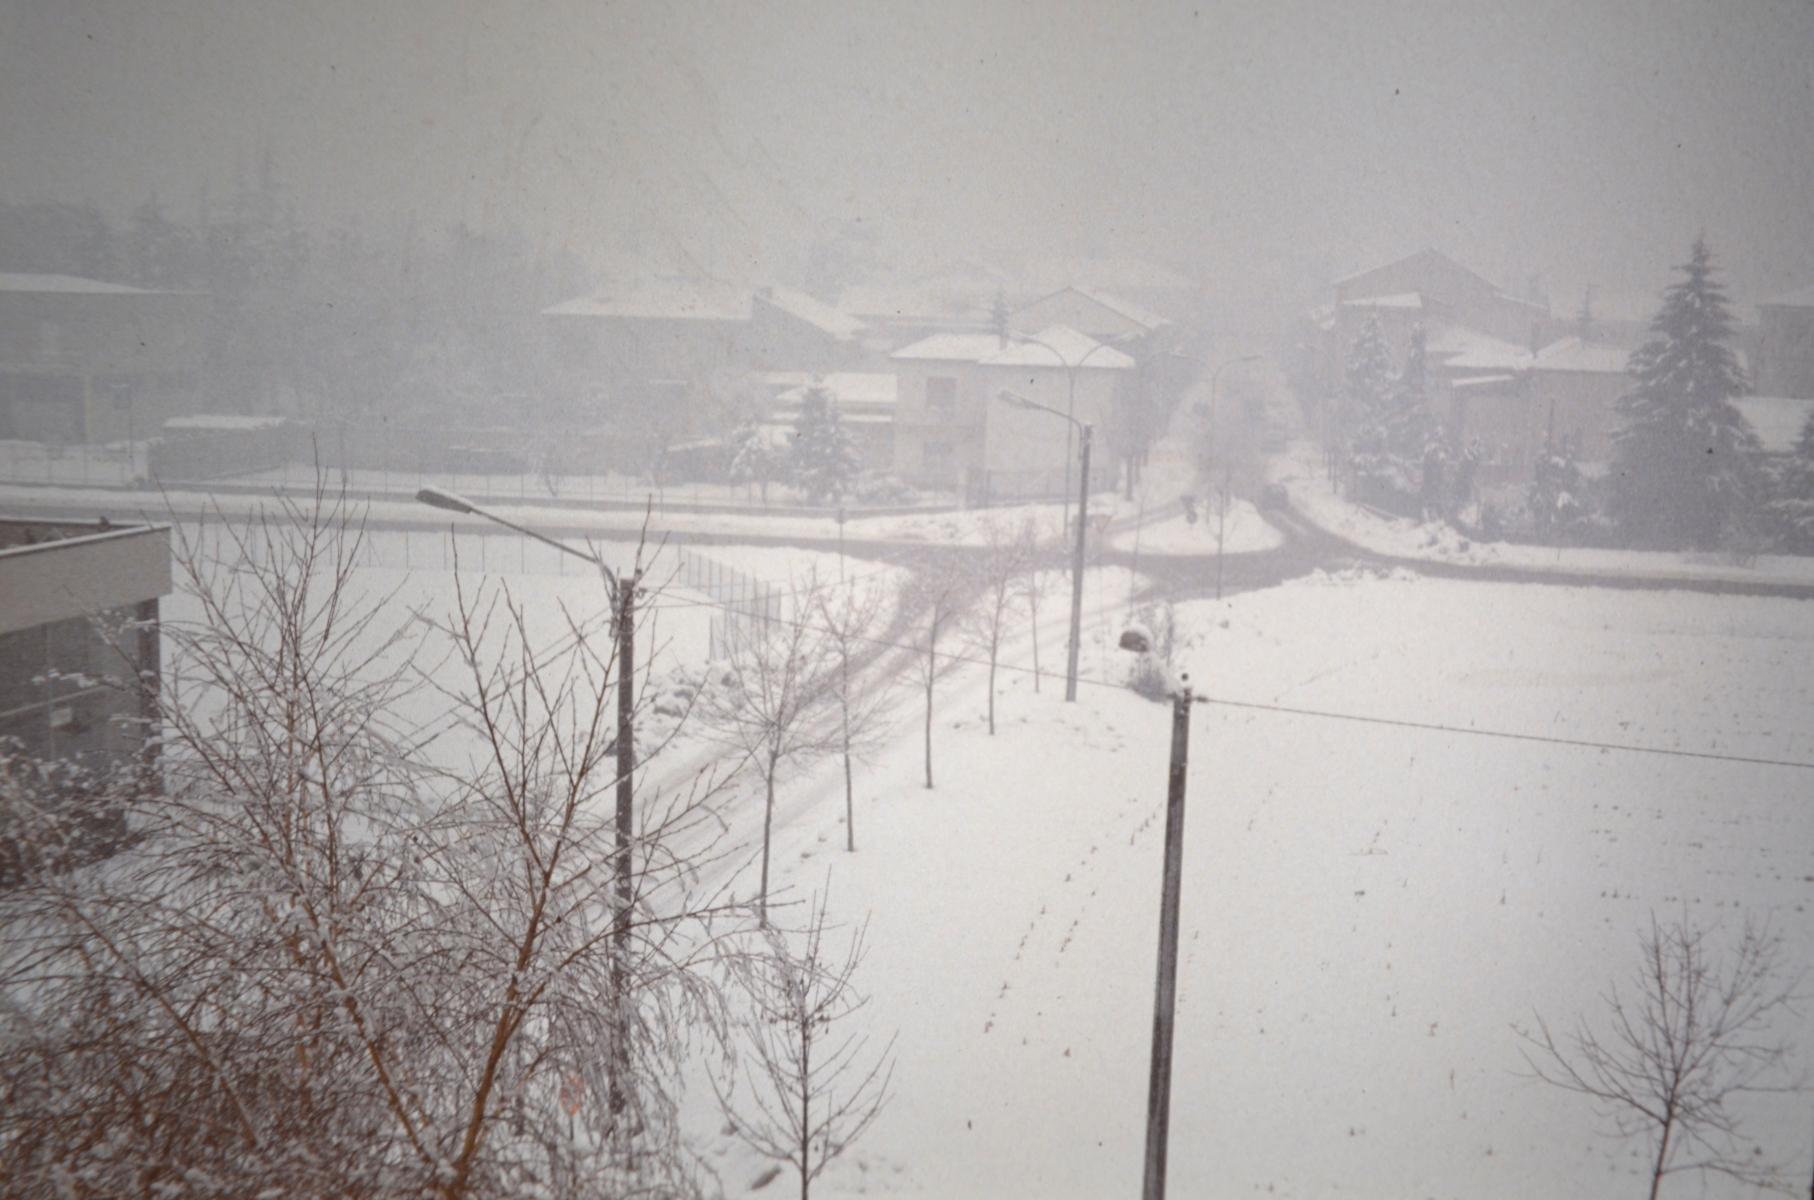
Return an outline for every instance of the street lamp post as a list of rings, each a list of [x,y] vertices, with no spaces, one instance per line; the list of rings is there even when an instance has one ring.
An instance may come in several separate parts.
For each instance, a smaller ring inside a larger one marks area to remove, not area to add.
[[[1090,461],[1093,426],[1058,410],[1038,403],[1004,388],[997,397],[1004,402],[1027,409],[1041,411],[1064,419],[1077,428],[1081,443],[1080,479],[1073,563],[1073,581],[1067,668],[1066,702],[1076,701],[1079,666],[1083,576],[1085,557],[1086,516],[1088,504]]]
[[[1067,410],[1061,414],[1074,425],[1079,425],[1075,418],[1075,386],[1078,373],[1094,355],[1103,350],[1114,348],[1110,342],[1096,343],[1073,363],[1060,348],[1038,337],[1025,334],[1015,334],[1019,340],[1040,346],[1052,352],[1067,374]],[[1066,480],[1063,490],[1067,526],[1069,521],[1069,473],[1071,457],[1071,430],[1067,428],[1065,459]]]
[[[613,1026],[609,1106],[614,1117],[625,1109],[629,1062],[625,1000],[627,991],[631,903],[633,896],[631,845],[634,832],[634,657],[635,599],[643,574],[640,563],[626,578],[616,573],[599,557],[498,516],[453,493],[430,487],[419,490],[415,498],[426,505],[460,514],[477,516],[594,564],[601,573],[612,609],[612,631],[618,654],[617,731],[615,741],[617,777],[613,865],[615,896],[613,920],[612,989],[619,1010]]]

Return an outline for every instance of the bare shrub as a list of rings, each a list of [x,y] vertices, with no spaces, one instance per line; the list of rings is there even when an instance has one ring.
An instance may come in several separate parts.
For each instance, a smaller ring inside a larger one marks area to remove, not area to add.
[[[761,1155],[792,1165],[799,1174],[801,1200],[809,1200],[811,1182],[874,1123],[889,1099],[892,1038],[879,1054],[868,1055],[868,1035],[848,1027],[867,999],[855,987],[855,976],[862,960],[864,931],[859,928],[841,956],[826,947],[826,912],[822,899],[814,903],[805,929],[790,938],[774,930],[765,931],[764,943],[755,952],[731,959],[732,988],[748,1005],[736,1023],[738,1053],[747,1064],[748,1102],[738,1105],[733,1079],[713,1079],[732,1132]]]

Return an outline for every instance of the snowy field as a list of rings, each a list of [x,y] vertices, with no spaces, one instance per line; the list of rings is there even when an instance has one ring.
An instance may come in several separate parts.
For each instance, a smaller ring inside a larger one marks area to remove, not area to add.
[[[1170,1172],[1172,1194],[1498,1198],[1642,1195],[1637,1144],[1604,1139],[1588,1104],[1522,1079],[1516,1026],[1538,1012],[1565,1026],[1634,965],[1639,929],[1680,913],[1733,934],[1747,917],[1770,918],[1796,968],[1814,961],[1814,770],[1453,734],[1206,703],[1194,716]],[[898,1029],[895,1098],[878,1125],[815,1185],[819,1195],[1134,1196],[1142,1157],[1169,710],[1123,688],[1128,657],[1113,649],[1127,580],[1114,570],[1091,574],[1081,702],[1062,703],[1063,598],[1055,592],[1042,610],[1044,679],[1035,695],[1024,642],[998,687],[998,735],[986,734],[982,669],[966,665],[940,685],[932,791],[924,785],[917,695],[899,694],[894,743],[858,771],[857,853],[844,853],[842,778],[829,763],[783,785],[776,858],[783,905],[827,888],[840,921],[870,920],[866,1022],[881,1040]],[[1431,581],[1406,573],[1319,576],[1221,602],[1180,605],[1181,663],[1199,691],[1217,700],[1748,758],[1814,763],[1814,608],[1800,601]],[[530,606],[535,627],[558,639],[568,611],[602,609],[599,582],[501,538],[485,549],[487,572]],[[454,579],[425,534],[378,533],[358,584],[410,608],[446,612]],[[723,1135],[708,1091],[689,1095],[689,1128],[727,1195],[743,1195],[767,1167]],[[678,587],[662,598],[660,641],[676,663],[703,661],[712,604]],[[712,546],[723,568],[783,586],[811,568],[835,579],[838,555]],[[1806,1101],[1758,1110],[1746,1127],[1767,1154],[1808,1171]],[[897,574],[850,560],[850,576],[891,587]],[[1679,1178],[1666,1195],[1738,1195]]]
[[[1682,913],[1732,935],[1747,916],[1770,919],[1796,969],[1814,960],[1814,771],[1470,736],[1205,704],[1194,713],[1170,1171],[1172,1195],[1593,1198],[1643,1195],[1638,1145],[1604,1138],[1589,1104],[1524,1079],[1514,1028],[1538,1012],[1565,1025],[1635,965],[1639,929]],[[777,854],[795,898],[829,886],[834,909],[852,923],[870,917],[870,1026],[900,1033],[895,1102],[867,1138],[821,1180],[820,1194],[1099,1197],[1139,1192],[1170,710],[1115,686],[1086,685],[1074,707],[1050,678],[1037,698],[1023,673],[1002,686],[999,735],[987,737],[975,671],[954,681],[936,730],[937,789],[925,790],[914,727],[860,779],[857,854],[843,854],[839,789],[828,779],[795,784],[820,803],[785,831]],[[1221,699],[1638,746],[1814,763],[1814,608],[1796,601],[1445,582],[1400,577],[1319,578],[1180,610],[1194,632],[1181,657],[1199,690]],[[1806,1099],[1752,1112],[1747,1133],[1804,1179],[1809,1167]],[[741,1194],[763,1167],[722,1140],[708,1150],[730,1195]],[[1085,670],[1099,680],[1120,670],[1096,631]],[[1690,1177],[1672,1180],[1665,1195],[1740,1194]]]

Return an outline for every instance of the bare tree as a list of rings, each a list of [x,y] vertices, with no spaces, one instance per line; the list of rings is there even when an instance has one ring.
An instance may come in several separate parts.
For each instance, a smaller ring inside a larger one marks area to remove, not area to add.
[[[903,589],[901,610],[917,615],[919,631],[914,640],[915,653],[913,659],[916,680],[923,689],[925,704],[924,738],[925,754],[925,787],[931,789],[934,785],[932,743],[935,685],[956,664],[953,656],[940,653],[940,639],[950,633],[965,612],[972,585],[961,563],[948,556],[929,557],[920,563]]]
[[[823,628],[804,618],[817,608],[816,584],[810,581],[794,588],[795,604],[789,619],[743,617],[727,622],[725,666],[698,710],[702,719],[725,743],[742,752],[762,780],[765,796],[758,906],[759,924],[767,926],[772,831],[777,779],[784,768],[809,761],[832,751],[838,744],[837,729],[828,721],[837,696],[838,664]]]
[[[1026,581],[1034,569],[1034,544],[1027,536],[1011,533],[997,520],[989,518],[983,522],[984,542],[983,552],[975,567],[975,578],[980,587],[980,598],[972,613],[971,625],[977,647],[986,653],[989,665],[988,680],[987,724],[991,737],[995,732],[996,676],[1002,642],[1007,633],[1014,601],[1029,594]]]
[[[859,689],[853,687],[853,671],[878,635],[887,598],[882,588],[859,588],[856,579],[838,588],[826,587],[818,590],[817,614],[835,659],[839,736],[846,791],[847,852],[855,851],[853,758],[878,739],[883,727],[887,694],[887,680],[872,680]]]
[[[1735,952],[1726,960],[1707,944],[1708,934],[1682,918],[1663,927],[1652,917],[1650,931],[1641,938],[1643,964],[1628,995],[1613,985],[1603,997],[1609,1016],[1604,1034],[1580,1018],[1573,1032],[1557,1037],[1540,1015],[1534,1032],[1520,1029],[1526,1059],[1536,1079],[1590,1098],[1621,1137],[1642,1137],[1651,1143],[1649,1196],[1655,1200],[1666,1176],[1683,1173],[1724,1175],[1751,1186],[1789,1192],[1790,1182],[1758,1153],[1746,1154],[1737,1138],[1741,1115],[1732,1105],[1747,1095],[1800,1090],[1787,1071],[1787,1045],[1772,1033],[1772,1020],[1794,1004],[1799,978],[1785,980],[1778,965],[1780,938],[1747,922]]]
[[[691,796],[662,805],[645,797],[632,1004],[620,1004],[614,983],[613,664],[609,634],[570,620],[566,645],[547,647],[505,592],[463,595],[452,615],[385,626],[386,597],[360,594],[358,517],[318,495],[313,510],[293,505],[247,528],[227,527],[221,554],[187,541],[176,560],[201,617],[165,627],[169,652],[159,701],[162,785],[129,798],[129,844],[104,864],[40,871],[0,898],[0,975],[9,981],[0,1044],[0,1134],[13,1194],[436,1197],[537,1193],[597,1197],[686,1182],[672,1102],[661,1082],[676,1076],[682,1018],[717,1018],[701,959],[712,951],[707,911],[685,893],[682,847],[708,852]],[[609,1045],[632,1022],[637,1080],[627,1121],[608,1104]]]
[[[873,1058],[867,1054],[868,1035],[844,1028],[866,1002],[853,983],[863,955],[864,930],[858,930],[841,956],[825,947],[826,911],[822,900],[813,904],[807,927],[796,936],[797,952],[778,931],[765,930],[765,945],[756,953],[733,961],[733,978],[750,1008],[736,1024],[742,1035],[740,1050],[750,1057],[750,1108],[741,1112],[734,1103],[734,1085],[712,1079],[732,1131],[749,1146],[770,1159],[791,1164],[799,1172],[801,1200],[809,1200],[811,1182],[874,1123],[889,1099],[893,1039]]]
[[[1041,604],[1054,585],[1053,569],[1060,565],[1058,549],[1040,539],[1038,524],[1034,518],[1028,518],[1015,535],[1019,551],[1026,559],[1027,567],[1020,579],[1022,595],[1027,605],[1032,639],[1034,692],[1040,691],[1041,670],[1039,658],[1039,614]]]

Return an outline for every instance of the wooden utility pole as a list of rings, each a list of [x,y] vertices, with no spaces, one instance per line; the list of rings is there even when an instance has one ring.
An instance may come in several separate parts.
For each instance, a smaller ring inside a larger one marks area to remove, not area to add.
[[[1170,1083],[1174,1035],[1183,827],[1187,772],[1190,708],[1192,701],[1188,675],[1183,675],[1174,699],[1165,839],[1159,947],[1150,1074],[1143,1200],[1164,1200],[1169,1122]]]

